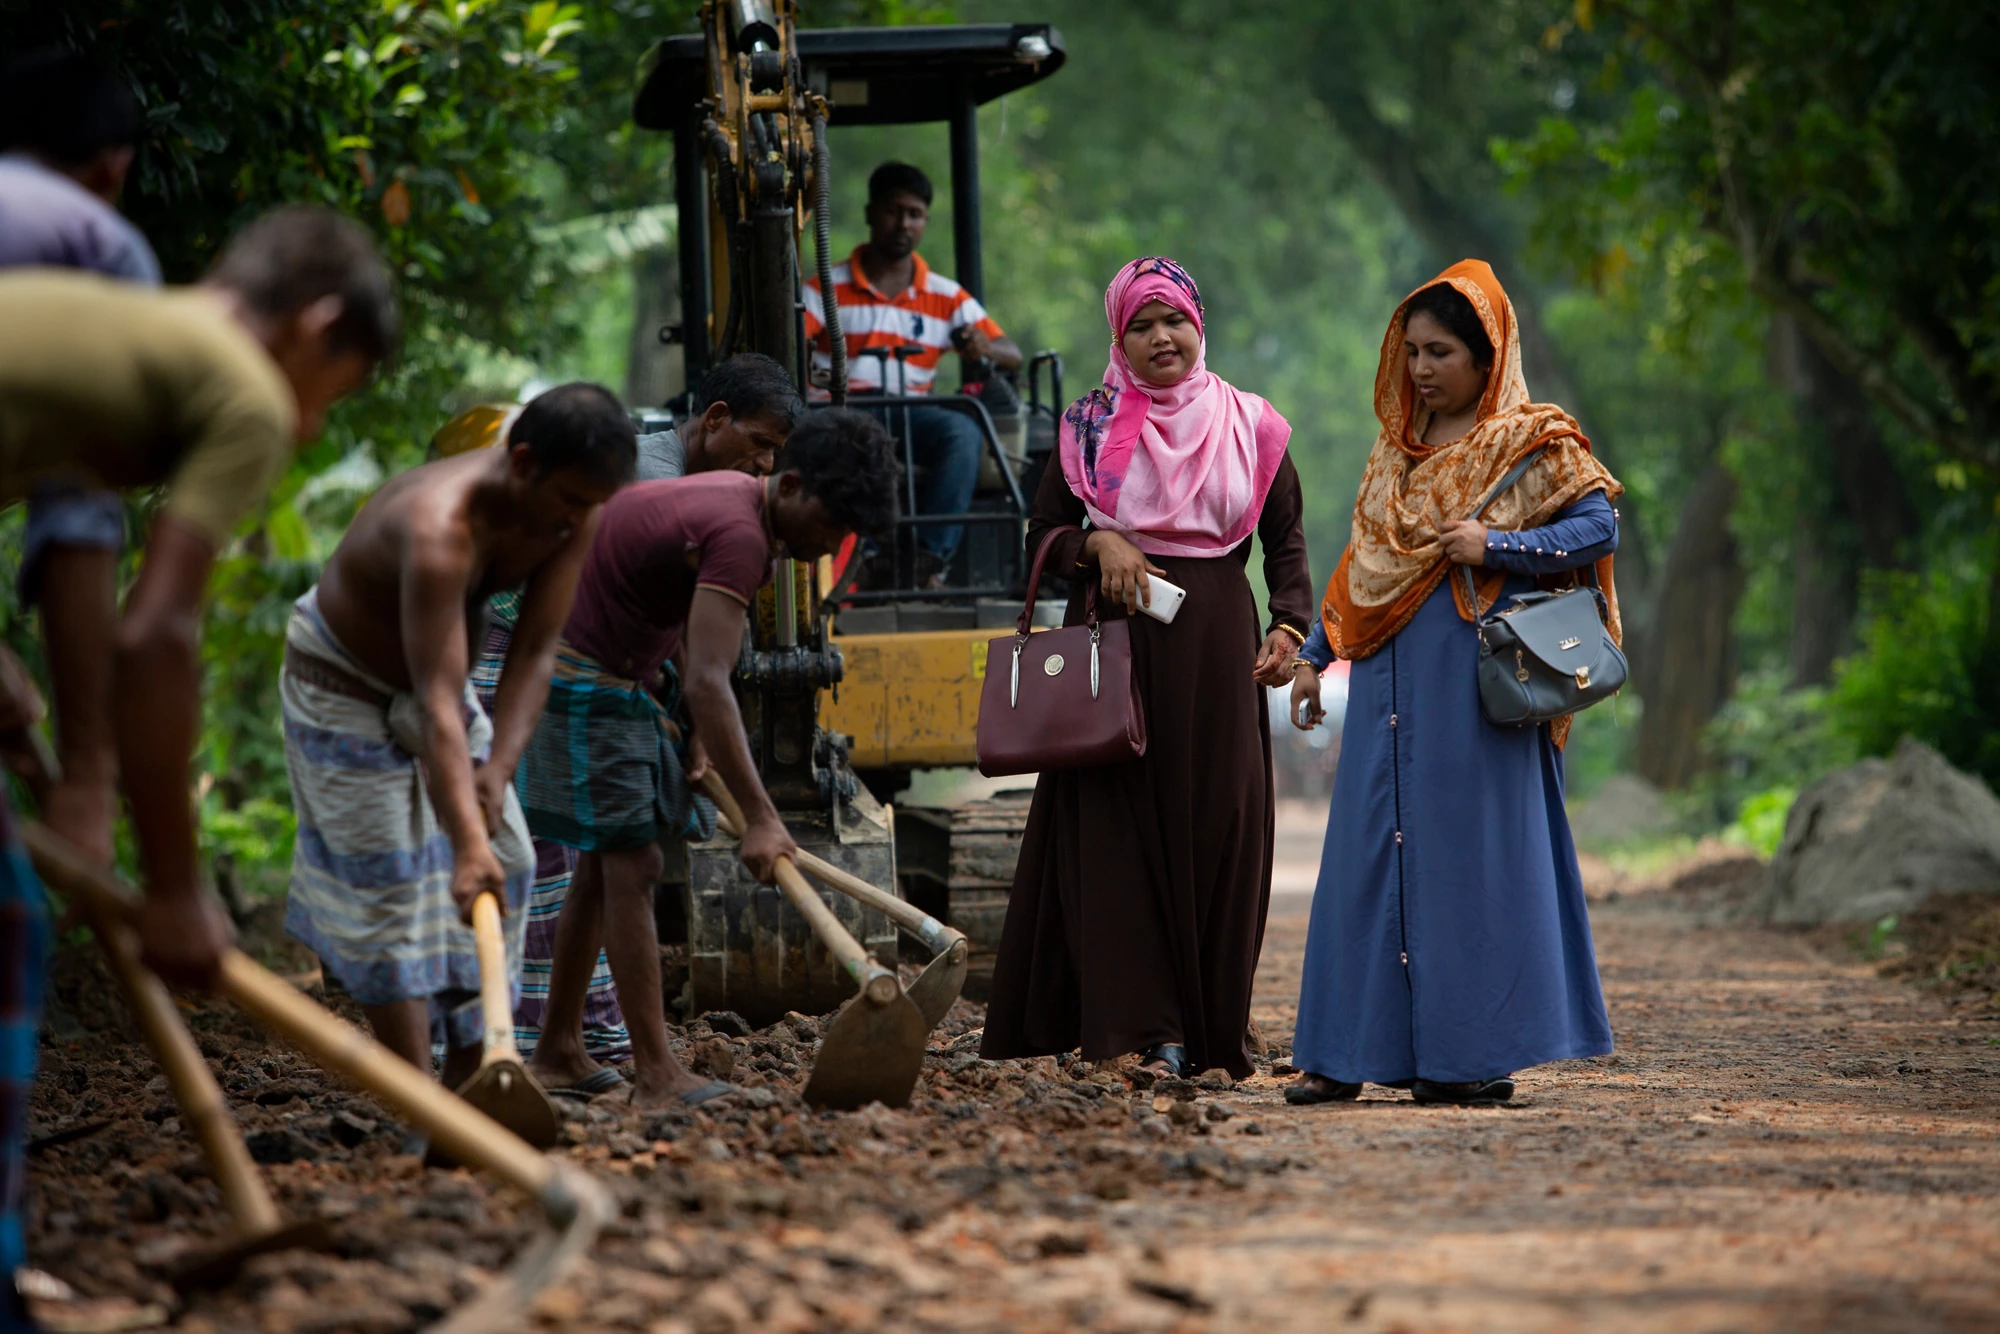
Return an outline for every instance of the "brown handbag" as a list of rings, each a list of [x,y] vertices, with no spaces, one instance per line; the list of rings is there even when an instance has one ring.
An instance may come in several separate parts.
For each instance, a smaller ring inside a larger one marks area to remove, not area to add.
[[[1013,634],[990,640],[976,736],[979,773],[992,777],[1123,762],[1145,755],[1147,743],[1143,704],[1132,664],[1129,623],[1123,618],[1100,623],[1097,614],[1097,579],[1086,584],[1084,624],[1030,633],[1036,596],[1053,538],[1077,528],[1068,526],[1050,530],[1039,547],[1029,576],[1027,598]]]

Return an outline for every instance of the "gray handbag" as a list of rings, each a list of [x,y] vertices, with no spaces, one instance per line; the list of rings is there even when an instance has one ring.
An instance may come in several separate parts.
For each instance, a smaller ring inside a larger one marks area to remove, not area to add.
[[[1617,693],[1628,680],[1628,663],[1606,626],[1606,605],[1592,565],[1582,569],[1583,585],[1563,590],[1512,595],[1506,608],[1491,611],[1476,622],[1480,648],[1476,673],[1482,711],[1497,726],[1534,727],[1578,712]],[[1524,457],[1501,481],[1469,517],[1475,520],[1520,478],[1543,450],[1537,448]],[[1461,566],[1471,606],[1477,606],[1471,567]]]

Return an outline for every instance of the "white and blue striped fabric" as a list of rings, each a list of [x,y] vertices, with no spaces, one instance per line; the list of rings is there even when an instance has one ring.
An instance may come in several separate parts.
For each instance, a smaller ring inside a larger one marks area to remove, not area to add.
[[[361,667],[331,635],[317,611],[316,588],[298,600],[287,631],[288,648],[325,662],[394,699],[387,709],[283,675],[281,685],[286,753],[298,828],[285,919],[287,932],[317,953],[327,974],[364,1005],[430,998],[434,1035],[454,1046],[478,1046],[483,1030],[477,998],[480,978],[474,940],[449,892],[454,852],[424,788],[417,756],[421,712],[413,695],[397,692]],[[493,850],[507,873],[505,930],[512,997],[518,998],[527,898],[535,866],[526,824],[510,784],[502,830],[492,837]],[[476,763],[490,754],[492,726],[468,684],[465,694],[468,740]]]

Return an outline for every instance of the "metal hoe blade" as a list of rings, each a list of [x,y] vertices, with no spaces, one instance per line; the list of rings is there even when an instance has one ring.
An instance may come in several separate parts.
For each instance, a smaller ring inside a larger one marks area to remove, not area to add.
[[[860,994],[845,1004],[825,1030],[811,1076],[803,1095],[809,1105],[837,1110],[854,1110],[877,1100],[892,1108],[906,1105],[921,1070],[928,1027],[922,1013],[910,997],[899,993],[881,1005]]]
[[[168,1276],[172,1286],[181,1290],[221,1286],[232,1279],[244,1263],[255,1256],[294,1248],[326,1251],[334,1249],[334,1238],[329,1224],[324,1219],[310,1218],[255,1235],[233,1235],[212,1246],[200,1248],[173,1266]]]
[[[560,1140],[560,1119],[549,1098],[539,1087],[518,1059],[489,1060],[457,1090],[458,1096],[490,1117],[536,1148],[553,1148]]]
[[[927,1034],[940,1023],[962,991],[969,967],[969,945],[961,938],[936,956],[909,988],[907,994],[921,1012]]]

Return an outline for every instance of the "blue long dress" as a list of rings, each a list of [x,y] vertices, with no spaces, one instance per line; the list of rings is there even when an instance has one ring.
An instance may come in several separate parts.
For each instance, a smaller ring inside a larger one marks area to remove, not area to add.
[[[1548,728],[1501,728],[1486,721],[1477,702],[1475,628],[1458,615],[1449,587],[1442,583],[1407,625],[1374,655],[1353,662],[1340,756],[1308,938],[1292,1060],[1303,1071],[1343,1082],[1471,1081],[1496,1077],[1551,1060],[1606,1054],[1612,1050],[1577,861],[1563,803],[1563,765]],[[1602,492],[1592,492],[1537,529],[1490,533],[1487,565],[1509,572],[1503,597],[1534,588],[1533,576],[1580,568],[1616,550],[1617,517]],[[1301,654],[1322,669],[1332,658],[1324,628],[1317,625]]]

